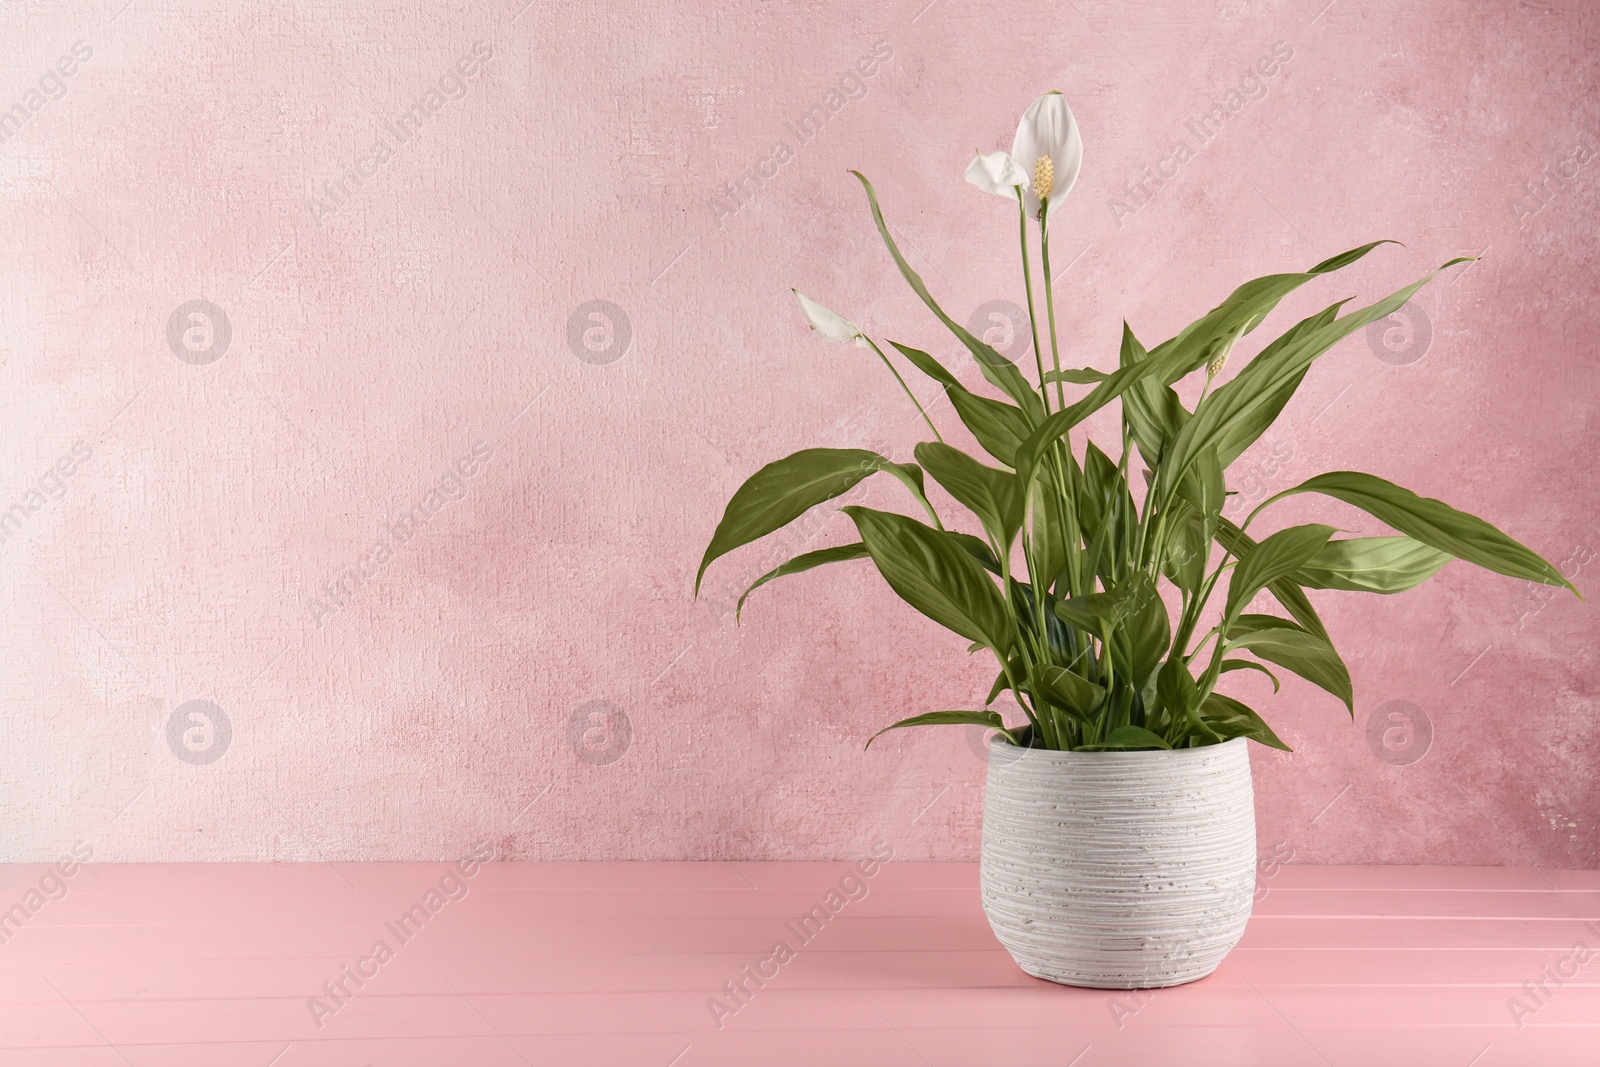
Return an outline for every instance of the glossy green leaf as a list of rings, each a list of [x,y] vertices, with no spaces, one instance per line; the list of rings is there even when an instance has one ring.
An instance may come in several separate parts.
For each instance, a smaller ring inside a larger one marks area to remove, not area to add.
[[[869,554],[864,543],[856,543],[811,551],[792,558],[769,571],[751,584],[738,600],[736,608],[736,622],[741,618],[743,604],[756,589],[774,579],[802,572],[828,563],[867,558]]]
[[[1022,523],[1025,502],[1020,483],[1014,473],[985,466],[958,449],[940,442],[922,442],[915,447],[915,454],[922,467],[959,503],[979,518],[992,541],[1004,555],[1009,549]]]
[[[1577,590],[1551,563],[1482,519],[1456,509],[1436,499],[1425,498],[1373,475],[1343,471],[1319,475],[1277,495],[1273,500],[1304,492],[1314,492],[1334,497],[1363,510],[1419,542],[1489,570],[1512,577]]]
[[[1314,607],[1299,584],[1290,576],[1270,582],[1267,588],[1279,602],[1303,628],[1328,640],[1328,633]],[[1238,558],[1255,548],[1256,542],[1226,518],[1221,518],[1218,527],[1218,539],[1226,551]]]
[[[1227,651],[1246,649],[1257,657],[1284,667],[1343,700],[1353,717],[1353,694],[1349,671],[1330,642],[1302,629],[1290,621],[1262,615],[1243,615],[1229,631],[1226,643]]]
[[[921,613],[969,640],[981,642],[1005,657],[1016,641],[1015,624],[997,587],[972,555],[953,537],[907,517],[858,506],[848,506],[842,509],[855,523],[875,565],[896,594]]]
[[[983,539],[973,535],[954,531],[943,531],[946,535],[964,549],[985,569],[998,576],[1002,573],[999,562],[990,546]]]
[[[1252,670],[1264,674],[1272,681],[1274,694],[1280,690],[1280,683],[1276,675],[1269,669],[1262,664],[1252,660],[1238,659],[1224,659],[1221,665],[1220,672],[1225,674],[1232,671],[1245,670]]]
[[[962,422],[989,454],[1009,466],[1015,467],[1017,450],[1033,430],[1023,413],[1014,406],[974,394],[958,386],[947,390],[952,404]]]
[[[1371,592],[1389,594],[1411,589],[1431,577],[1454,557],[1450,553],[1430,547],[1410,537],[1401,535],[1331,540],[1294,575],[1295,581],[1303,587]]]
[[[1267,725],[1255,711],[1234,698],[1212,692],[1200,707],[1200,714],[1209,728],[1226,738],[1245,737],[1274,748],[1286,751],[1293,751]]]
[[[1104,381],[1110,374],[1093,368],[1085,367],[1084,368],[1068,369],[1046,372],[1044,379],[1047,384],[1059,381],[1070,384],[1093,384]]]
[[[1253,331],[1284,297],[1309,281],[1353,263],[1381,244],[1397,242],[1379,240],[1350,250],[1325,260],[1305,272],[1277,274],[1251,280],[1239,286],[1221,304],[1187,327],[1175,338],[1157,347],[1151,354],[1172,357],[1172,368],[1163,383],[1168,385],[1205,365],[1220,349],[1234,338]]]
[[[911,465],[896,464],[874,452],[858,449],[809,448],[764,466],[742,484],[730,500],[703,557],[696,576],[696,595],[709,563],[731,551],[780,529],[815,505],[841,495],[876,470],[888,472],[904,483],[930,511],[922,485],[921,470]]]
[[[1264,539],[1242,555],[1231,576],[1224,614],[1226,620],[1234,620],[1258,593],[1271,583],[1294,574],[1325,545],[1334,531],[1333,527],[1321,524],[1306,524],[1281,530]]]
[[[1272,425],[1304,379],[1309,367],[1291,376],[1248,414],[1228,424],[1218,436],[1217,449],[1218,462],[1225,470]],[[1322,311],[1302,320],[1266,347],[1256,358],[1273,360],[1280,350],[1298,341],[1312,331],[1321,329],[1336,318],[1347,299],[1338,301]]]
[[[1240,434],[1262,426],[1263,412],[1272,410],[1274,404],[1281,406],[1283,389],[1291,388],[1312,362],[1345,336],[1398,310],[1418,289],[1443,269],[1463,260],[1456,259],[1373,305],[1307,330],[1282,347],[1256,356],[1237,376],[1209,394],[1176,437],[1161,462],[1156,481],[1158,500],[1169,500],[1181,480],[1203,455],[1215,459],[1223,448],[1238,444]]]
[[[1056,665],[1047,665],[1039,669],[1030,683],[1036,694],[1065,709],[1082,721],[1098,710],[1107,693],[1104,688],[1071,671]]]

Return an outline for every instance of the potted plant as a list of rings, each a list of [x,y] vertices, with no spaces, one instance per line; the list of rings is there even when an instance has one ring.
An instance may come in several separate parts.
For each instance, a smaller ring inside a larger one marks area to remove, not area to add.
[[[1360,310],[1344,311],[1343,299],[1290,326],[1225,381],[1221,376],[1233,347],[1289,293],[1362,258],[1384,241],[1363,245],[1300,271],[1249,280],[1170,340],[1147,350],[1125,325],[1115,369],[1061,369],[1049,253],[1049,223],[1077,178],[1083,151],[1074,117],[1061,96],[1051,92],[1027,109],[1010,152],[979,154],[966,172],[969,183],[1016,202],[1035,363],[1033,380],[944,312],[895,245],[871,184],[859,173],[878,231],[906,282],[969,353],[998,396],[973,392],[929,352],[890,341],[902,359],[944,389],[959,420],[989,460],[948,443],[883,349],[851,322],[796,292],[804,318],[822,339],[872,349],[917,406],[932,435],[905,463],[862,449],[812,448],[767,464],[735,491],[703,557],[695,587],[716,558],[777,530],[878,471],[900,481],[923,517],[847,505],[860,540],[795,556],[757,579],[749,588],[835,561],[870,559],[892,590],[913,607],[997,658],[998,672],[984,709],[932,711],[885,727],[975,723],[995,730],[990,739],[981,858],[981,899],[996,935],[1026,972],[1061,983],[1139,989],[1182,983],[1209,974],[1243,934],[1254,892],[1254,813],[1247,741],[1287,748],[1255,710],[1217,688],[1230,671],[1291,671],[1333,694],[1354,714],[1351,678],[1305,590],[1354,590],[1386,594],[1411,589],[1457,558],[1514,577],[1575,589],[1546,560],[1480,519],[1371,475],[1345,471],[1322,474],[1270,496],[1238,524],[1223,515],[1228,469],[1276,419],[1316,359],[1351,333],[1398,310],[1433,273]],[[1295,525],[1261,536],[1255,524],[1279,500],[1308,492],[1354,504],[1398,532],[1390,536],[1339,537],[1328,524]],[[1120,439],[1105,450],[1073,430],[1112,401],[1120,401]],[[1044,367],[1027,237],[1035,229],[1052,368]],[[948,526],[925,490],[929,477],[969,514],[970,531]],[[988,706],[1008,690],[1027,719],[1008,725]],[[1173,387],[1203,373],[1198,400],[1191,409]]]

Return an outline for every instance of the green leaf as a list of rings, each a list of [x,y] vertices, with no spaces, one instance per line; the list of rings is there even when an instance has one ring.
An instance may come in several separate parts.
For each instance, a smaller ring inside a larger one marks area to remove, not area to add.
[[[1227,425],[1218,437],[1218,461],[1225,470],[1269,428],[1295,393],[1310,367],[1292,376],[1249,415]],[[1334,320],[1347,299],[1336,302],[1320,312],[1302,320],[1266,347],[1256,358],[1272,360],[1280,350],[1298,341],[1313,330],[1319,330]]]
[[[1421,543],[1502,575],[1568,588],[1576,594],[1576,589],[1551,563],[1485,521],[1432,498],[1425,498],[1373,475],[1344,471],[1319,475],[1272,498],[1267,503],[1298,493],[1315,492],[1336,498],[1361,509]]]
[[[1279,602],[1304,629],[1329,640],[1328,633],[1318,614],[1300,586],[1291,578],[1282,578],[1268,584],[1267,588]],[[1218,529],[1218,538],[1225,550],[1237,557],[1241,557],[1256,547],[1256,542],[1228,519],[1220,518]]]
[[[1171,642],[1170,622],[1167,609],[1155,585],[1144,572],[1136,572],[1129,580],[1131,603],[1125,614],[1125,624],[1117,635],[1126,645],[1125,672],[1136,689],[1142,687],[1158,667]]]
[[[979,641],[1006,657],[1016,640],[1016,628],[998,589],[977,561],[957,539],[908,517],[857,506],[841,508],[855,523],[876,566],[896,594],[920,612],[971,641]]]
[[[1025,502],[1018,479],[1013,473],[987,467],[960,450],[939,442],[922,442],[915,447],[915,455],[926,471],[959,503],[978,517],[992,540],[1003,556],[1008,551],[1022,523]]]
[[[1030,418],[1036,420],[1043,416],[1043,403],[1023,376],[1004,356],[949,317],[932,297],[921,277],[908,263],[890,234],[872,185],[864,175],[852,170],[867,193],[876,227],[903,277],[923,302],[972,354],[984,376],[1018,403]]]
[[[1124,392],[1121,399],[1123,419],[1128,431],[1148,465],[1154,466],[1159,462],[1168,441],[1175,437],[1190,416],[1173,390],[1163,382],[1161,377],[1148,376],[1141,379]],[[1126,368],[1147,360],[1149,356],[1125,321],[1120,356],[1120,366]]]
[[[1011,463],[1025,482],[1031,481],[1033,469],[1045,452],[1063,435],[1090,415],[1120,396],[1137,382],[1160,373],[1167,364],[1163,360],[1152,358],[1120,369],[1106,377],[1084,398],[1046,417],[1027,437],[1017,449],[1015,462]]]
[[[1173,746],[1156,734],[1144,728],[1131,725],[1125,725],[1113,730],[1102,742],[1080,746],[1080,750],[1088,751],[1103,750],[1140,750],[1157,749],[1170,750]]]
[[[947,388],[962,388],[958,380],[935,358],[927,353],[891,340],[888,342],[915,366],[925,374]]]
[[[810,448],[765,465],[742,484],[730,500],[703,557],[696,576],[696,596],[708,565],[722,555],[780,529],[815,505],[843,494],[873,472],[886,471],[905,483],[932,514],[922,487],[921,470],[911,465],[896,464],[874,452],[858,449]]]
[[[1279,530],[1241,555],[1231,577],[1224,614],[1225,626],[1230,625],[1257,594],[1271,583],[1293,574],[1319,551],[1334,531],[1333,527],[1321,524],[1308,524]]]
[[[1044,381],[1048,384],[1058,381],[1070,384],[1094,384],[1105,380],[1110,374],[1088,367],[1073,369],[1065,369],[1058,371],[1050,371],[1045,374]]]
[[[985,726],[1004,732],[1005,728],[999,713],[991,711],[951,710],[926,713],[899,721],[875,733],[867,742],[865,748],[870,748],[871,743],[884,733],[890,730],[912,726],[961,724]]]
[[[1209,561],[1209,542],[1200,518],[1194,507],[1183,500],[1175,501],[1171,534],[1166,545],[1162,565],[1163,573],[1180,589],[1192,595],[1197,593],[1205,578],[1205,569]]]
[[[1294,575],[1295,582],[1309,588],[1363,591],[1388,594],[1411,589],[1431,577],[1454,557],[1450,553],[1430,547],[1410,537],[1402,535],[1331,540]]]
[[[1280,684],[1276,675],[1262,664],[1251,660],[1237,659],[1223,659],[1220,672],[1224,673],[1240,670],[1253,670],[1266,675],[1272,682],[1275,694],[1280,690]]]
[[[988,571],[998,576],[1002,573],[1000,564],[993,551],[983,539],[970,534],[946,530],[944,534],[954,540]]]
[[[984,702],[986,706],[992,704],[1010,685],[1006,670],[1002,670],[998,674]]]
[[[792,558],[758,578],[740,597],[736,606],[736,622],[741,618],[743,605],[754,590],[774,579],[808,570],[828,563],[865,558],[869,556],[864,543],[856,543],[811,551]]]
[[[989,454],[1009,466],[1015,467],[1017,449],[1033,430],[1023,412],[1011,405],[974,394],[958,386],[947,390],[953,406],[963,423]]]
[[[1284,751],[1293,751],[1267,725],[1254,710],[1234,699],[1218,693],[1212,693],[1205,699],[1199,713],[1211,729],[1228,739],[1242,736]]]
[[[1220,736],[1210,729],[1198,714],[1200,691],[1184,662],[1181,649],[1176,649],[1157,673],[1157,688],[1158,700],[1162,710],[1180,736],[1210,734],[1212,740],[1222,740]]]
[[[1300,628],[1292,622],[1270,616],[1245,615],[1228,631],[1226,650],[1246,649],[1259,658],[1278,664],[1336,696],[1344,702],[1353,717],[1353,692],[1349,672],[1331,643]]]
[[[1392,313],[1441,270],[1462,260],[1456,259],[1379,302],[1306,331],[1282,347],[1256,356],[1237,376],[1208,395],[1163,455],[1155,484],[1159,502],[1169,499],[1184,476],[1201,456],[1218,457],[1224,448],[1234,448],[1244,436],[1264,430],[1263,417],[1276,405],[1281,408],[1284,389],[1291,389],[1312,362],[1340,340],[1365,325]]]
[[[1324,274],[1351,264],[1381,244],[1399,242],[1375,241],[1324,260],[1306,272],[1277,274],[1251,280],[1241,285],[1213,310],[1184,329],[1178,336],[1159,346],[1151,354],[1172,357],[1173,363],[1163,382],[1168,385],[1205,365],[1214,355],[1235,338],[1251,331],[1292,291]]]
[[[1105,689],[1062,667],[1053,664],[1043,666],[1030,681],[1029,685],[1036,695],[1067,710],[1081,721],[1086,721],[1100,706],[1106,695]]]
[[[1064,496],[1041,479],[1036,479],[1032,485],[1034,496],[1032,514],[1033,527],[1032,546],[1039,572],[1034,578],[1042,588],[1050,588],[1066,566],[1069,544],[1076,543],[1076,533],[1070,529]]]

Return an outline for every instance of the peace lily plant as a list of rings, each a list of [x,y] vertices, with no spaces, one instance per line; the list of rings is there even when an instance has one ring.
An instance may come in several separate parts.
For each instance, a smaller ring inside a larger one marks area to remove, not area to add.
[[[882,348],[853,323],[796,292],[804,318],[822,340],[871,348],[921,412],[934,439],[915,446],[913,464],[859,449],[810,448],[764,466],[735,492],[701,561],[695,590],[714,559],[777,530],[878,471],[899,480],[927,519],[847,505],[860,541],[801,554],[759,577],[741,599],[772,579],[843,561],[870,558],[894,592],[916,609],[996,657],[999,669],[986,705],[1010,690],[1028,721],[1007,725],[993,709],[934,711],[887,726],[979,723],[1013,744],[1048,750],[1168,750],[1208,747],[1240,737],[1286,749],[1255,709],[1216,690],[1223,674],[1237,670],[1293,672],[1335,695],[1354,715],[1351,677],[1305,591],[1309,589],[1395,593],[1417,586],[1455,558],[1510,576],[1576,590],[1549,562],[1483,520],[1363,472],[1328,472],[1272,495],[1238,524],[1224,517],[1228,469],[1278,417],[1316,359],[1346,336],[1398,310],[1436,271],[1371,305],[1344,314],[1342,299],[1289,327],[1225,382],[1220,378],[1236,343],[1297,288],[1359,260],[1383,241],[1362,245],[1300,272],[1270,275],[1247,282],[1172,339],[1147,350],[1125,325],[1116,369],[1061,369],[1049,253],[1050,224],[1080,173],[1083,147],[1071,109],[1054,91],[1035,101],[1022,118],[1010,152],[978,153],[965,173],[971,185],[1016,202],[1036,375],[1033,381],[945,313],[898,250],[869,181],[857,172],[884,243],[910,287],[969,353],[1001,398],[973,393],[927,351],[890,341],[895,352],[945,390],[960,421],[993,463],[948,444]],[[1399,532],[1394,536],[1342,537],[1329,524],[1298,524],[1258,538],[1254,523],[1276,502],[1308,492],[1352,504]],[[1108,451],[1072,431],[1111,401],[1120,400],[1120,439]],[[974,518],[982,536],[948,527],[926,495],[929,476]],[[1044,369],[1029,232],[1036,232],[1051,369]],[[1173,386],[1203,372],[1205,380],[1192,410]],[[1269,613],[1249,610],[1264,591],[1276,602]]]

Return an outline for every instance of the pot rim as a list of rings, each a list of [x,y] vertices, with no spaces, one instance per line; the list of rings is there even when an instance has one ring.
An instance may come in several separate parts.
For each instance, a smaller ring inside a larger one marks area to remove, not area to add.
[[[1020,746],[1004,741],[997,732],[988,739],[988,746],[991,751],[1000,745],[1009,751],[1009,762],[1033,758],[1063,762],[1110,759],[1134,762],[1155,757],[1166,759],[1198,758],[1209,752],[1223,750],[1233,745],[1248,746],[1249,739],[1241,736],[1214,744],[1191,748],[1118,751],[1055,750]]]

